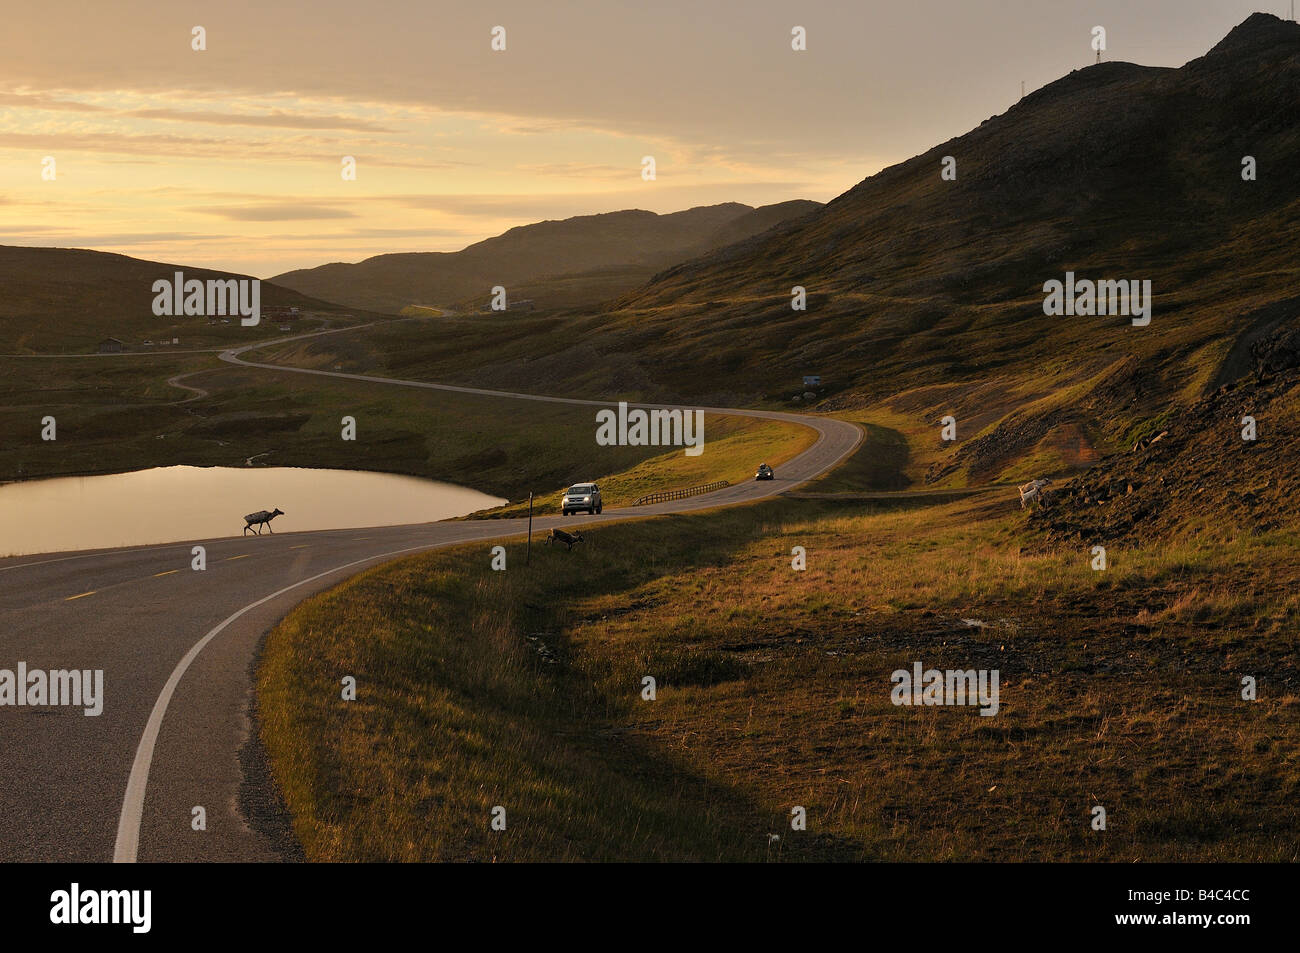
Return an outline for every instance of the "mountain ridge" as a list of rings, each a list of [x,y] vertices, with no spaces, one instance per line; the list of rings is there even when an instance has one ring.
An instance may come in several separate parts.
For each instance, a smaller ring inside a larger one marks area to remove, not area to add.
[[[666,264],[745,237],[818,207],[818,203],[796,200],[756,208],[738,203],[725,203],[660,214],[637,208],[556,219],[516,227],[455,252],[408,252],[379,254],[355,263],[338,262],[279,274],[268,280],[303,293],[351,306],[395,313],[410,304],[484,306],[494,285],[506,286],[511,299],[538,298],[543,307],[589,306],[638,284]]]

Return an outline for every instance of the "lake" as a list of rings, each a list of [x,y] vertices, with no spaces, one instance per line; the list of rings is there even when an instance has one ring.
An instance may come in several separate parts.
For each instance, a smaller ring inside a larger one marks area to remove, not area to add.
[[[507,501],[455,485],[413,477],[361,471],[290,468],[234,468],[175,466],[108,475],[43,479],[0,485],[0,556],[163,543],[241,535],[245,514],[278,508],[285,512],[271,523],[275,532],[367,527],[444,520],[502,504]]]

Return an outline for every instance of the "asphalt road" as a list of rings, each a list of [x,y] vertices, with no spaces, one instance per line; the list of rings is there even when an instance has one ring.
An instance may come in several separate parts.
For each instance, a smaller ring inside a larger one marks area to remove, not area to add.
[[[428,549],[522,534],[525,519],[451,522],[226,538],[132,548],[0,559],[0,669],[100,669],[104,671],[104,707],[101,715],[88,718],[79,707],[0,707],[0,861],[274,861],[293,857],[292,840],[282,828],[283,816],[266,800],[270,789],[250,734],[253,662],[264,634],[300,601],[384,560]],[[819,431],[815,445],[781,467],[774,482],[749,482],[673,503],[605,511],[601,516],[535,519],[534,533],[558,524],[569,527],[751,502],[784,491],[822,473],[853,452],[861,437],[860,428],[843,421],[774,412],[706,407],[710,411],[799,422]],[[222,359],[282,374],[307,373],[399,386],[600,406],[610,402],[570,400],[245,362],[240,348],[222,353]],[[207,570],[191,570],[191,547],[199,543],[207,549]],[[206,811],[206,832],[192,830],[192,810],[199,805]]]

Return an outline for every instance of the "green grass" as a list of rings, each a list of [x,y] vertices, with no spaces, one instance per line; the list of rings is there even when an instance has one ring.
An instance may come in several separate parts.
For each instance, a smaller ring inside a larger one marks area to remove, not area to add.
[[[116,472],[167,465],[240,466],[256,455],[259,465],[358,469],[407,474],[458,483],[513,500],[525,499],[530,489],[543,495],[596,474],[626,474],[664,453],[657,447],[598,447],[594,409],[388,386],[231,366],[210,355],[161,354],[126,358],[0,358],[0,475],[13,478]],[[706,418],[706,451],[700,458],[662,459],[634,476],[621,476],[612,487],[617,499],[643,479],[653,487],[705,473],[715,480],[756,464],[748,456],[762,456],[770,439],[774,455],[804,439],[808,430],[741,418]],[[48,415],[56,418],[58,440],[41,441],[41,420]],[[341,417],[356,417],[357,441],[341,440]],[[182,383],[208,392],[204,397],[166,383],[174,375],[186,375]],[[738,459],[727,458],[718,447],[735,450]]]
[[[593,478],[600,487],[603,505],[610,508],[632,505],[638,498],[658,491],[689,488],[719,481],[733,484],[751,480],[759,463],[766,462],[777,468],[815,443],[817,433],[810,428],[778,422],[732,416],[705,415],[705,451],[697,456],[687,456],[681,448],[660,454],[624,471]],[[563,487],[534,499],[533,514],[540,515],[559,513]],[[493,518],[514,517],[528,514],[527,500],[474,515]]]

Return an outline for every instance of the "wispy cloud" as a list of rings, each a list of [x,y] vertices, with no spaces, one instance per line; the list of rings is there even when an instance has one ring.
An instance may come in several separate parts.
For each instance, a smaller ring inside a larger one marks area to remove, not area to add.
[[[137,118],[222,125],[308,129],[325,129],[392,134],[395,130],[369,120],[340,116],[314,115],[299,115],[277,110],[262,114],[189,110],[166,108],[132,110],[121,114]]]
[[[355,213],[346,209],[307,203],[286,202],[245,206],[219,206],[197,207],[192,210],[207,215],[212,215],[234,221],[257,222],[340,219],[357,217]]]

